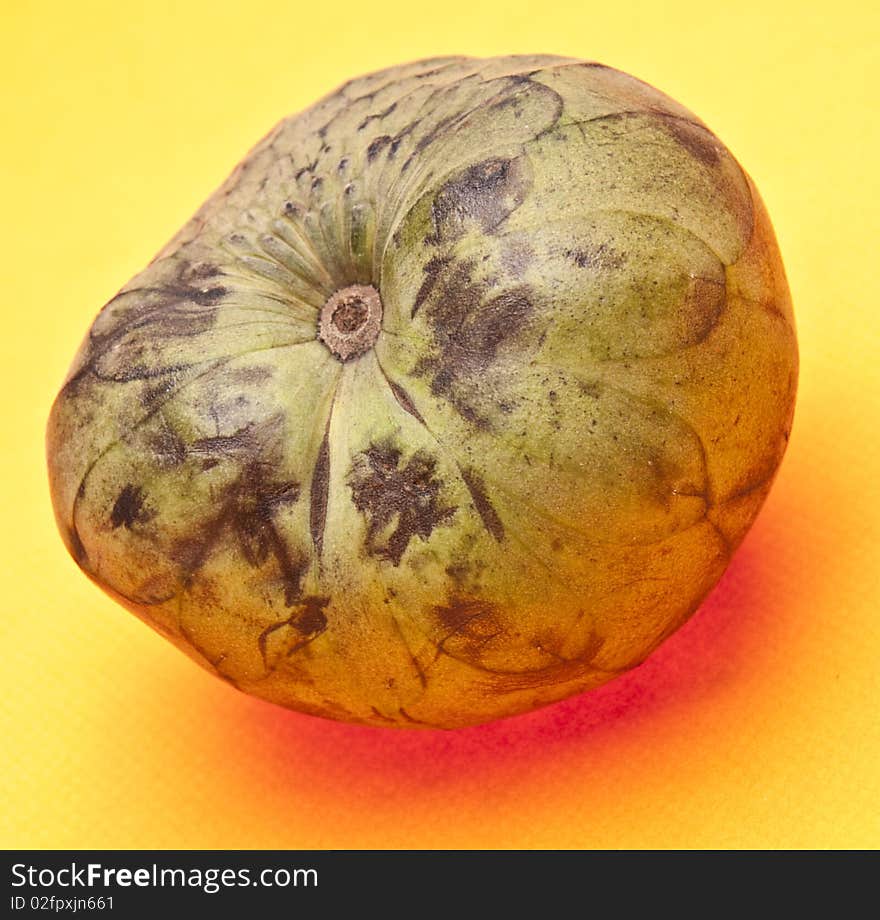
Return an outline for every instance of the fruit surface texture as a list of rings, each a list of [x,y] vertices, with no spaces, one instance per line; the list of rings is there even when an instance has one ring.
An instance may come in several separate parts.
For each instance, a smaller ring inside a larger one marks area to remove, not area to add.
[[[270,132],[164,249],[105,306],[91,326],[51,411],[47,439],[51,493],[59,527],[71,556],[95,582],[193,658],[243,691],[309,714],[379,726],[454,728],[524,712],[597,686],[639,663],[691,615],[722,574],[765,500],[789,438],[797,383],[797,349],[790,298],[772,226],[754,184],[716,136],[693,114],[657,90],[608,66],[545,55],[487,59],[445,58],[408,64],[355,79]]]

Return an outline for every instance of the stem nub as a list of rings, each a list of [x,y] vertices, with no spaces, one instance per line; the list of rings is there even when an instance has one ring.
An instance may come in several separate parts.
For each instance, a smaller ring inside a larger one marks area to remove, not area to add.
[[[325,303],[321,311],[318,326],[318,337],[340,361],[345,362],[362,354],[374,346],[380,332],[382,317],[382,303],[377,289],[371,285],[349,285],[336,291]]]

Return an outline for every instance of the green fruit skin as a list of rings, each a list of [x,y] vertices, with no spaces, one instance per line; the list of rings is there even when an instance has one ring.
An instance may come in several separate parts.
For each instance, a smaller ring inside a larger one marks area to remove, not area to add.
[[[447,58],[416,62],[358,78],[270,131],[169,244],[103,308],[85,339],[51,411],[47,439],[51,494],[60,531],[73,558],[94,581],[194,659],[246,693],[313,715],[379,726],[455,728],[520,713],[598,686],[638,664],[693,613],[720,577],[764,501],[789,439],[799,362],[791,303],[772,227],[754,185],[721,142],[690,112],[647,84],[602,65],[543,55],[485,59]],[[351,284],[374,285],[385,311],[376,345],[355,359],[340,361],[316,335],[319,312],[332,293]]]

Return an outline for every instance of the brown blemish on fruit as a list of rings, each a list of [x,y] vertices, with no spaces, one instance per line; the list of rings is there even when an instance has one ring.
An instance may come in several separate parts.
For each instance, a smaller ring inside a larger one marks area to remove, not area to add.
[[[437,727],[430,723],[417,719],[409,714],[405,708],[401,707],[398,710],[399,714],[408,722],[417,725],[432,727]]]
[[[372,162],[386,146],[392,143],[392,139],[391,136],[386,134],[373,139],[367,148],[367,158],[368,162]]]
[[[85,569],[88,559],[88,555],[79,535],[75,527],[68,527],[66,531],[67,541],[71,554],[78,565]]]
[[[258,365],[249,367],[231,369],[227,375],[227,379],[231,382],[239,384],[249,385],[265,383],[274,376],[275,370],[273,367],[266,365]]]
[[[447,605],[434,607],[433,613],[446,633],[437,643],[437,653],[447,655],[478,667],[484,646],[504,632],[496,608],[488,602],[470,599],[453,597]]]
[[[195,338],[215,326],[218,306],[228,291],[226,287],[207,283],[210,278],[221,273],[215,265],[180,260],[172,277],[166,283],[123,290],[104,306],[102,314],[109,312],[115,321],[109,331],[90,330],[87,353],[81,365],[65,384],[62,393],[75,391],[84,377],[92,376],[104,382],[127,382],[135,380],[149,380],[180,372],[192,365],[183,363],[166,366],[146,366],[138,360],[143,352],[143,343],[156,340],[164,344],[170,338]],[[110,360],[110,369],[100,367],[104,359]],[[137,331],[140,341],[135,343],[133,335]]]
[[[230,435],[218,435],[197,439],[187,448],[187,453],[191,456],[208,456],[218,460],[222,459],[246,456],[253,452],[253,442],[256,430],[256,426],[252,423]]]
[[[716,166],[720,160],[721,144],[712,132],[687,120],[666,115],[658,117],[661,123],[672,138],[691,154],[695,159],[708,166]]]
[[[479,372],[495,359],[499,346],[523,328],[533,309],[528,287],[522,286],[501,293],[485,301],[486,295],[493,287],[487,282],[472,282],[473,263],[457,263],[444,287],[443,294],[430,309],[429,314],[436,340],[444,353],[442,364]]]
[[[328,421],[316,460],[310,487],[310,532],[317,555],[321,558],[329,492],[330,457],[329,446],[329,419]]]
[[[258,645],[265,667],[270,671],[274,670],[281,658],[288,658],[316,639],[326,630],[328,622],[325,612],[330,598],[317,596],[307,596],[296,602],[289,617],[264,629],[259,636]],[[274,663],[270,665],[270,651],[274,651]],[[273,649],[268,648],[272,639]]]
[[[144,507],[145,496],[142,487],[127,483],[120,492],[111,511],[110,520],[113,530],[123,526],[130,531],[134,525],[144,523],[152,519],[154,515],[150,510]]]
[[[716,326],[726,303],[726,290],[725,283],[703,278],[697,277],[690,279],[685,295],[685,306],[689,327],[687,341],[688,345],[692,346],[704,341]]]
[[[145,606],[157,606],[165,603],[177,596],[178,587],[173,578],[166,573],[156,573],[148,576],[138,584],[134,592],[126,596],[134,603],[141,604]]]
[[[161,468],[177,466],[185,461],[187,454],[187,449],[185,443],[165,422],[160,432],[150,439],[149,446],[153,452],[155,464]]]
[[[423,425],[426,424],[424,419],[414,404],[411,398],[404,388],[385,376],[393,395],[401,407]]]
[[[599,399],[603,393],[603,385],[597,381],[589,380],[574,376],[573,381],[577,389],[582,395],[595,399]]]
[[[452,597],[447,605],[434,607],[434,613],[442,625],[450,630],[447,637],[466,628],[471,622],[480,617],[490,616],[493,612],[493,606],[487,602],[464,598]],[[444,638],[437,644],[442,645],[445,640]]]
[[[471,571],[471,565],[468,559],[453,562],[446,566],[445,571],[448,576],[458,585],[463,585],[465,580]]]
[[[768,453],[759,467],[746,474],[740,483],[734,486],[724,495],[717,500],[717,504],[724,505],[735,502],[747,497],[769,485],[776,474],[778,461],[775,453]],[[787,440],[787,433],[783,431],[781,436],[783,444],[776,444],[777,454],[781,454],[784,449],[783,445]]]
[[[299,700],[290,703],[290,708],[298,712],[317,718],[330,719],[358,724],[369,724],[367,720],[360,717],[336,702],[325,698],[320,704],[311,703]]]
[[[356,456],[347,479],[355,507],[364,514],[368,522],[367,551],[398,565],[412,538],[419,537],[425,541],[436,527],[443,525],[454,515],[456,508],[444,505],[440,497],[442,483],[435,475],[437,460],[424,451],[417,451],[404,464],[400,449],[387,442],[373,445]],[[393,532],[381,543],[382,532],[393,525]]]
[[[319,161],[315,160],[299,169],[294,175],[294,179],[297,183],[304,176],[308,174],[312,174],[317,167]]]
[[[565,250],[564,255],[575,263],[578,267],[598,271],[619,269],[629,260],[627,254],[616,250],[605,242],[593,247],[584,246],[574,249]]]
[[[539,127],[533,131],[532,136],[558,121],[563,111],[563,100],[555,91],[543,84],[532,81],[525,74],[515,74],[484,81],[488,87],[497,88],[497,92],[483,99],[474,106],[456,110],[453,106],[451,113],[437,121],[418,141],[413,152],[400,169],[404,173],[416,157],[436,141],[456,131],[477,111],[503,110],[511,107],[514,111],[514,117],[518,119],[525,113],[521,103],[537,94],[542,97],[543,103]],[[462,78],[459,85],[472,81],[478,81],[482,79],[478,74]],[[528,131],[530,124],[526,121],[523,128]]]
[[[383,714],[383,713],[374,706],[371,706],[371,710],[374,716],[383,722],[389,724],[396,724],[396,720]]]
[[[410,646],[405,634],[401,627],[397,617],[392,613],[391,618],[391,622],[398,637],[406,652],[415,673],[423,689],[427,688],[427,677],[424,670],[417,657]],[[393,595],[393,591],[389,592]]]
[[[488,422],[472,404],[467,392],[470,385],[480,380],[484,372],[496,359],[499,348],[523,329],[534,312],[530,287],[523,285],[492,297],[493,285],[489,280],[479,281],[471,280],[477,265],[473,261],[449,262],[441,269],[435,292],[423,308],[423,313],[430,324],[434,342],[434,351],[419,361],[414,370],[417,375],[429,377],[432,394],[446,398],[462,416],[482,428],[488,428]]]
[[[434,609],[453,630],[438,643],[438,652],[472,667],[484,676],[492,692],[510,693],[563,684],[567,682],[586,678],[598,671],[607,675],[605,679],[626,668],[612,670],[596,666],[595,660],[605,643],[604,638],[593,632],[589,635],[582,649],[573,657],[565,657],[535,640],[534,646],[553,661],[544,667],[519,671],[488,667],[482,661],[485,646],[504,632],[493,607],[482,602],[453,600],[450,606]]]
[[[155,384],[145,386],[142,391],[139,397],[141,404],[147,409],[153,409],[157,404],[161,404],[174,393],[178,385],[178,381],[174,376],[169,376]]]
[[[501,542],[504,537],[504,527],[486,492],[485,484],[481,477],[473,470],[462,468],[461,475],[471,495],[475,507],[487,531],[493,536],[496,541]]]
[[[380,112],[370,114],[361,121],[357,129],[359,132],[364,130],[371,121],[384,119],[395,111],[397,107],[397,101],[393,101],[390,105]]]
[[[184,585],[188,585],[223,538],[231,538],[248,564],[256,568],[264,565],[271,556],[280,572],[286,606],[292,606],[300,600],[302,577],[308,565],[306,556],[289,548],[275,522],[275,516],[283,509],[299,499],[300,485],[295,481],[278,477],[277,472],[281,464],[281,438],[283,434],[283,418],[279,413],[262,425],[251,424],[229,435],[200,439],[188,448],[188,456],[200,456],[216,465],[225,464],[235,467],[236,473],[226,485],[216,487],[214,501],[218,511],[189,535],[177,541],[172,554],[180,569]]]
[[[431,211],[434,233],[427,241],[436,244],[455,241],[471,228],[483,233],[493,233],[508,216],[523,203],[531,185],[531,180],[525,156],[513,158],[494,157],[468,167],[464,172],[446,182],[434,198]]]
[[[419,309],[431,293],[441,273],[452,261],[449,257],[434,256],[422,268],[424,279],[415,297],[411,311],[411,316],[414,317]]]
[[[497,669],[484,669],[490,677],[493,688],[499,692],[507,693],[558,685],[571,681],[585,678],[597,671],[601,671],[610,676],[626,668],[610,670],[595,666],[595,660],[605,643],[604,638],[592,632],[584,648],[573,658],[564,658],[546,649],[542,649],[546,654],[559,659],[546,667],[517,672]]]
[[[512,242],[508,240],[507,244],[501,253],[500,259],[503,269],[513,277],[522,278],[528,269],[535,262],[535,252],[527,242]]]

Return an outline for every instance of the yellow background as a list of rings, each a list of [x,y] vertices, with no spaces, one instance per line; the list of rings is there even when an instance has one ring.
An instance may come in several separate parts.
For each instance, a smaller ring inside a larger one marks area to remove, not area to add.
[[[707,2],[365,2],[34,3],[5,1],[0,36],[2,211],[0,230],[3,427],[2,743],[2,847],[310,848],[497,847],[876,847],[880,844],[880,492],[878,488],[880,322],[878,60],[880,21],[874,3]],[[47,492],[42,438],[48,409],[76,348],[98,308],[159,249],[268,127],[353,75],[413,58],[448,53],[486,54],[548,52],[596,59],[636,74],[689,106],[712,126],[754,177],[773,217],[795,301],[802,357],[799,401],[790,449],[768,503],[720,585],[694,619],[642,667],[597,692],[524,717],[456,733],[400,733],[322,722],[245,697],[201,670],[98,591],[69,561],[54,528]]]

